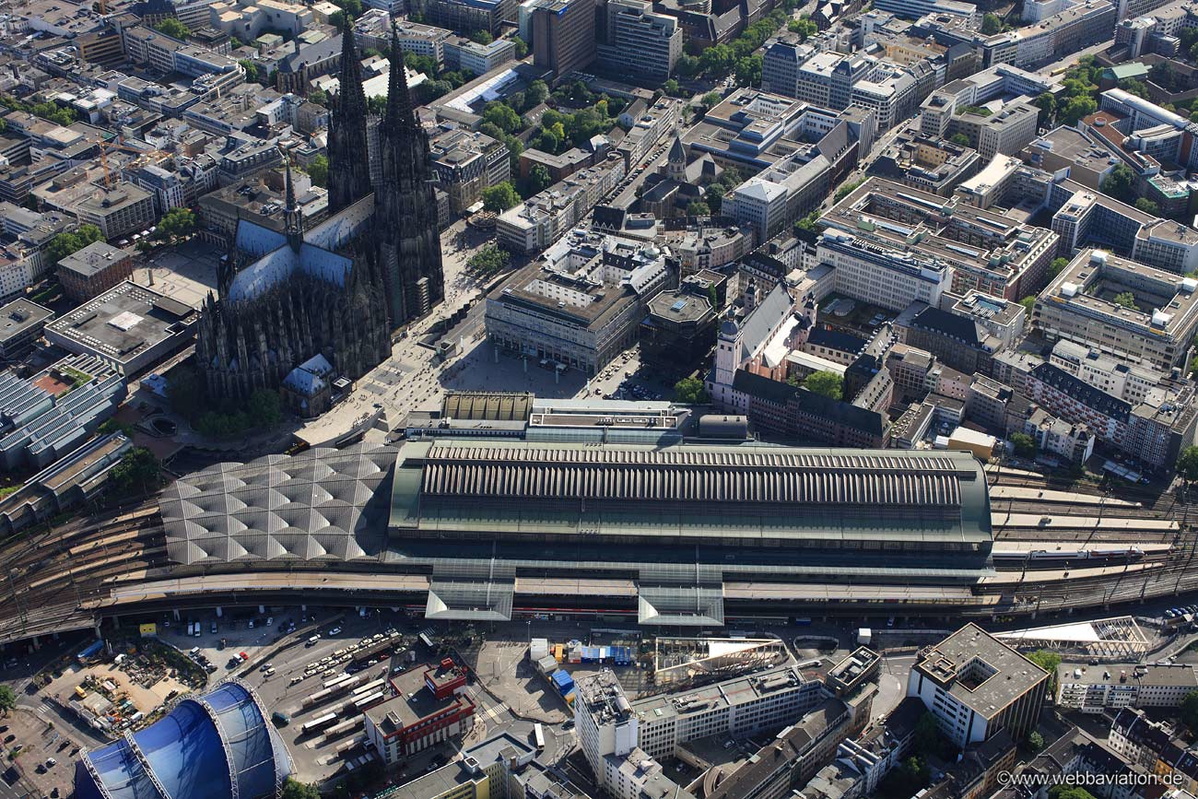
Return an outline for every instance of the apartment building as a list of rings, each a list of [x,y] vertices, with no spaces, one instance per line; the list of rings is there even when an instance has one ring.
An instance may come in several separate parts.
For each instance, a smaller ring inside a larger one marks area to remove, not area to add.
[[[516,21],[516,0],[422,0],[411,4],[412,10],[422,12],[428,24],[464,33],[483,30],[495,37],[499,36],[503,23]]]
[[[1092,714],[1102,713],[1109,709],[1136,708],[1178,708],[1188,693],[1198,690],[1198,679],[1191,664],[1161,664],[1114,663],[1085,667],[1063,664],[1058,667],[1057,684],[1057,706],[1075,709]]]
[[[602,163],[579,171],[531,198],[499,215],[497,222],[497,236],[504,245],[516,252],[530,253],[543,250],[558,239],[588,213],[609,192],[621,181],[626,173],[624,159],[613,153]]]

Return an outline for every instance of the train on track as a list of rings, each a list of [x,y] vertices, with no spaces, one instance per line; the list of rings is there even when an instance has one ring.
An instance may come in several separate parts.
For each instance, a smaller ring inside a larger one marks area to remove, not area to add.
[[[1139,547],[1131,546],[1084,548],[1069,550],[1038,550],[1014,551],[994,550],[991,554],[996,565],[1006,566],[1027,564],[1042,565],[1051,565],[1083,561],[1114,564],[1138,562],[1145,557],[1145,551]],[[1164,550],[1161,554],[1165,554],[1169,550]]]

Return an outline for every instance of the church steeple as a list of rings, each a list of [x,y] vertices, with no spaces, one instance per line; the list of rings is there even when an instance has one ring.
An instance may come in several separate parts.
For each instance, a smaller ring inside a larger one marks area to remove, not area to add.
[[[687,161],[686,150],[680,137],[676,136],[671,148],[668,156],[667,177],[680,182],[686,182],[686,169]]]
[[[339,77],[339,88],[330,116],[328,146],[330,167],[329,174],[329,208],[334,212],[359,200],[371,191],[367,137],[367,104],[364,92],[361,65],[352,30],[351,21],[347,19],[343,25]]]
[[[299,253],[303,243],[304,233],[303,214],[296,201],[290,157],[286,155],[285,185],[286,205],[284,211],[285,233],[289,244],[294,252]]]

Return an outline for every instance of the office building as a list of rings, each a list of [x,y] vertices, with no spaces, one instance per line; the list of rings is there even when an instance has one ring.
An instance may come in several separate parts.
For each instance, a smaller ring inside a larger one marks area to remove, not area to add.
[[[1179,708],[1188,694],[1198,689],[1198,679],[1191,664],[1154,664],[1110,663],[1085,667],[1063,664],[1058,667],[1057,681],[1058,689],[1056,698],[1058,706],[1093,714],[1125,708]]]
[[[974,291],[1014,301],[1042,287],[1058,245],[1056,233],[1041,228],[1016,224],[1000,214],[972,207],[958,197],[944,198],[872,177],[824,214],[818,222],[825,230],[819,244],[821,261],[836,266],[837,290],[871,303],[900,310],[915,300],[938,306],[941,292],[949,287],[959,295]],[[877,273],[867,263],[888,265],[885,272]]]
[[[81,303],[111,288],[132,275],[134,250],[112,247],[104,241],[97,241],[60,260],[57,269],[59,280],[67,296],[76,303]]]
[[[538,0],[531,7],[531,37],[530,41],[535,66],[553,70],[556,78],[561,79],[575,71],[587,68],[596,59],[596,13],[595,0]]]
[[[412,11],[421,12],[428,24],[462,33],[469,33],[480,30],[486,31],[494,37],[499,37],[503,22],[516,22],[516,8],[517,4],[515,0],[421,0],[410,4]]]
[[[14,361],[24,356],[41,336],[46,322],[53,318],[53,312],[25,298],[20,298],[0,307],[0,362]]]
[[[631,703],[631,717],[637,722],[639,746],[651,757],[673,757],[680,746],[690,741],[711,736],[728,736],[739,739],[752,735],[761,730],[783,726],[797,721],[829,697],[822,681],[805,679],[797,668],[790,666],[712,684],[677,695],[657,695]]]
[[[665,774],[660,764],[638,746],[638,719],[614,674],[609,669],[582,678],[578,681],[574,706],[575,726],[581,748],[599,785],[614,799],[641,799],[645,797],[673,797],[677,799],[696,799],[693,795],[673,783]]]
[[[589,375],[598,373],[610,360],[635,342],[647,302],[665,287],[668,275],[664,257],[654,245],[611,235],[573,231],[546,251],[542,257],[516,273],[488,297],[486,307],[486,331],[493,343],[526,357],[580,369]]]
[[[607,0],[602,9],[603,27],[599,32],[597,59],[603,67],[615,72],[663,80],[672,76],[676,61],[682,53],[683,33],[676,18],[653,12],[651,3],[640,0]]]
[[[40,187],[33,192],[48,206],[74,215],[81,224],[92,224],[99,228],[106,239],[113,239],[148,229],[156,221],[154,194],[131,183],[114,183],[110,188],[90,182],[90,175],[82,170],[73,170]]]
[[[948,198],[957,186],[977,173],[983,163],[976,150],[944,139],[937,139],[917,134],[898,137],[870,164],[866,174],[886,179]]]
[[[11,370],[0,372],[0,467],[10,472],[32,468],[44,468],[81,445],[95,433],[98,427],[114,413],[127,394],[125,381],[109,364],[93,356],[80,355],[66,358],[28,378],[20,378]]]
[[[132,377],[148,370],[193,339],[199,315],[196,310],[156,291],[126,280],[74,309],[46,326],[45,333],[47,340],[72,353],[93,356],[106,362],[121,375]]]
[[[460,36],[451,36],[444,41],[443,50],[446,68],[453,70],[459,70],[476,75],[483,75],[514,59],[516,51],[515,43],[508,39],[500,38],[484,45]]]
[[[1065,338],[1166,372],[1175,365],[1187,366],[1189,345],[1198,330],[1198,281],[1121,258],[1101,250],[1081,250],[1038,297],[1033,309],[1032,325],[1050,341]]]
[[[436,133],[430,140],[430,150],[433,170],[437,176],[441,188],[448,193],[451,211],[456,214],[465,213],[468,208],[480,200],[484,190],[510,179],[511,171],[509,152],[503,143],[482,133],[454,127]]]
[[[962,748],[988,739],[1004,730],[1015,740],[1022,740],[1037,726],[1050,674],[971,622],[937,644],[921,650],[908,676],[907,697],[918,697],[936,718],[941,732],[956,746]]]
[[[464,691],[466,681],[464,673],[450,661],[433,669],[418,666],[389,679],[390,689],[395,695],[380,704],[367,709],[363,715],[366,737],[385,765],[401,763],[420,751],[463,734],[468,730],[476,708]],[[455,672],[456,680],[429,679]]]
[[[405,52],[409,52],[432,58],[440,68],[444,62],[444,43],[454,34],[450,30],[433,26],[416,23],[406,20],[395,20],[393,29],[400,48]]]

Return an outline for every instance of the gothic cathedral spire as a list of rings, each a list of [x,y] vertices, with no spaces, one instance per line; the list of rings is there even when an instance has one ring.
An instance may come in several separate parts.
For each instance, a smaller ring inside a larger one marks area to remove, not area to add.
[[[289,244],[294,252],[299,253],[303,242],[304,234],[303,214],[297,203],[294,187],[290,156],[286,153],[285,190],[285,207],[284,212],[285,234]]]
[[[386,113],[378,129],[382,180],[377,192],[375,223],[382,254],[381,264],[392,327],[399,327],[424,314],[445,297],[436,202],[427,135],[416,119],[410,95],[397,34],[393,27],[388,101]]]
[[[329,163],[329,210],[335,212],[363,198],[371,191],[367,137],[367,104],[364,92],[360,58],[354,39],[351,22],[347,19],[343,26],[339,78],[339,88],[330,116],[328,143]]]

